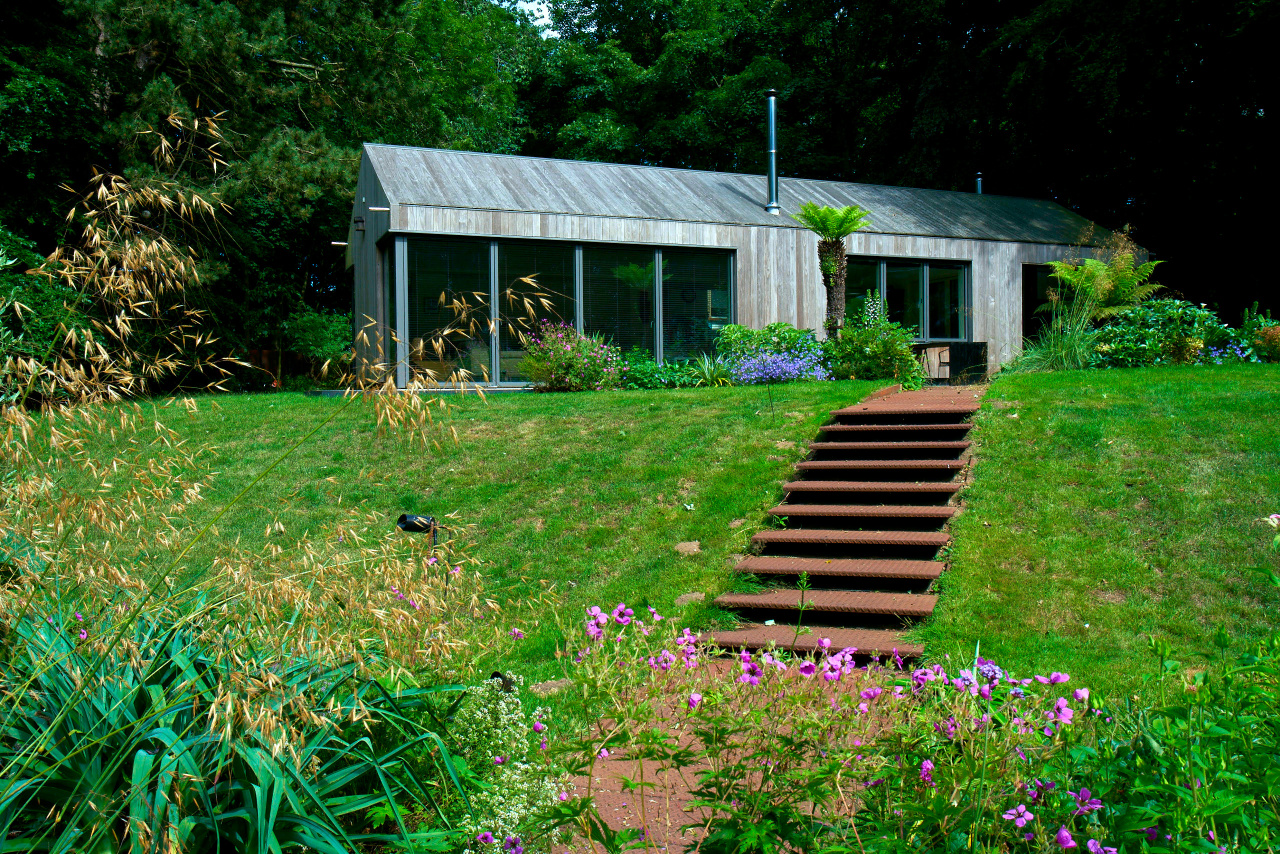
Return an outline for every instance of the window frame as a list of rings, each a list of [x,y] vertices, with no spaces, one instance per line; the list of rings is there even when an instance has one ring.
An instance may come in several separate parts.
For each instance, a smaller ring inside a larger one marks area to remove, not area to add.
[[[499,251],[500,245],[549,244],[572,247],[574,254],[573,286],[574,316],[572,320],[578,332],[583,333],[585,322],[583,305],[585,276],[583,256],[585,247],[614,247],[653,252],[655,279],[653,291],[655,336],[654,345],[654,360],[662,364],[664,337],[662,307],[663,290],[662,273],[663,250],[700,251],[723,255],[728,268],[727,279],[730,324],[738,322],[736,248],[666,244],[629,243],[613,241],[593,241],[441,234],[398,234],[394,241],[395,268],[396,320],[402,336],[407,335],[408,316],[408,298],[407,259],[410,241],[473,241],[489,246],[490,321],[496,323],[500,312]],[[499,381],[500,335],[492,335],[489,342],[494,375],[485,386],[499,388],[523,388],[530,384],[526,381]],[[409,371],[407,347],[402,341],[396,362],[397,385],[402,388],[407,385]]]
[[[888,305],[887,280],[887,268],[890,264],[899,265],[919,265],[918,279],[919,291],[920,325],[919,330],[922,334],[912,338],[916,343],[931,344],[971,342],[973,337],[972,318],[973,313],[972,294],[972,261],[964,259],[958,259],[847,255],[848,262],[864,263],[872,262],[877,264],[876,279],[877,291],[882,301]],[[935,338],[928,335],[930,320],[929,270],[930,264],[960,269],[961,308],[959,314],[961,338]]]

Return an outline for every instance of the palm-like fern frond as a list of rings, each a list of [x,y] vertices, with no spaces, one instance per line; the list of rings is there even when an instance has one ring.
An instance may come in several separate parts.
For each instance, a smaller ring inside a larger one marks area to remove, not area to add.
[[[827,241],[841,240],[846,236],[864,228],[870,224],[868,220],[869,212],[855,205],[842,208],[835,208],[827,206],[821,206],[813,202],[805,202],[792,218],[812,231],[822,240]]]

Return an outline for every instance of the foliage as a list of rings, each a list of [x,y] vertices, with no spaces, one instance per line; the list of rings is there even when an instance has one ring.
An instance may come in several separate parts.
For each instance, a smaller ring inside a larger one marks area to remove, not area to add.
[[[867,222],[868,212],[857,206],[850,206],[838,209],[827,206],[820,206],[813,202],[804,202],[793,218],[817,235],[819,264],[826,292],[827,306],[825,326],[828,338],[836,338],[843,320],[846,301],[846,291],[847,249],[843,241],[846,236],[864,228],[871,223]]]
[[[620,370],[620,387],[624,389],[646,389],[691,387],[697,384],[697,378],[688,363],[674,362],[665,362],[660,365],[654,361],[651,352],[636,345],[625,354]]]
[[[794,355],[770,353],[765,352],[734,364],[732,371],[733,381],[743,385],[768,384],[807,380],[830,380],[831,376],[821,356],[809,355]]]
[[[1003,367],[1011,372],[1030,372],[1086,369],[1094,366],[1097,358],[1098,332],[1092,321],[1093,302],[1087,290],[1074,291],[1071,298],[1062,298],[1051,303],[1051,319],[1035,340],[1024,340],[1022,353]]]
[[[918,389],[924,385],[925,371],[913,348],[914,331],[888,320],[883,300],[869,290],[856,313],[846,318],[842,334],[837,340],[828,339],[824,343],[833,375],[840,378],[886,380],[891,379],[908,389]]]
[[[600,337],[579,333],[573,325],[563,322],[542,321],[536,329],[527,334],[520,334],[526,355],[519,368],[532,382],[537,391],[577,391],[604,390],[618,387],[622,377],[622,357],[618,348]]]
[[[1250,343],[1254,352],[1263,362],[1280,362],[1280,320],[1273,319],[1269,310],[1263,313],[1259,313],[1257,301],[1251,307],[1244,310],[1239,330],[1240,337],[1246,342]]]
[[[457,781],[438,733],[422,729],[406,712],[434,689],[387,692],[374,683],[354,678],[355,664],[333,664],[313,642],[280,657],[226,643],[215,608],[205,607],[186,613],[155,607],[129,613],[126,620],[95,620],[96,603],[40,601],[44,609],[7,615],[8,647],[0,668],[2,713],[0,818],[9,844],[28,850],[114,851],[143,848],[161,839],[183,851],[250,850],[305,850],[346,853],[358,843],[395,842],[440,849],[449,836],[441,831],[409,832],[405,808],[434,810],[433,792],[405,766],[405,752],[427,743],[435,747],[440,779]],[[392,832],[355,834],[369,810],[388,810]],[[375,729],[393,730],[392,747],[381,750],[369,733]]]
[[[1224,359],[1239,361],[1259,361],[1252,353],[1249,341],[1220,321],[1214,312],[1182,300],[1162,299],[1148,302],[1118,313],[1098,331],[1096,347],[1098,364],[1105,367],[1132,367],[1162,364],[1215,363],[1221,364]]]
[[[759,330],[754,330],[741,325],[732,324],[724,326],[716,340],[716,352],[732,366],[764,354],[783,355],[803,359],[822,359],[823,350],[812,331],[798,329],[785,322],[774,322]]]
[[[503,840],[516,838],[536,814],[553,806],[569,785],[565,779],[549,770],[547,757],[550,711],[542,706],[527,713],[519,696],[524,685],[523,677],[498,674],[468,691],[467,698],[450,725],[458,740],[459,760],[476,783],[469,799],[470,808],[458,817],[465,840],[475,840],[481,833],[492,833],[496,840],[486,845],[468,841],[468,850],[493,854],[504,851]],[[522,846],[529,852],[548,851],[549,846],[530,841]]]
[[[335,373],[340,373],[350,361],[353,336],[351,315],[318,312],[308,308],[304,308],[292,316],[283,326],[286,344],[291,351],[307,359],[312,367],[312,376],[327,372],[331,365]]]
[[[1060,300],[1080,301],[1083,297],[1091,308],[1091,320],[1104,320],[1145,301],[1161,286],[1148,281],[1159,261],[1148,261],[1136,267],[1133,253],[1123,252],[1105,262],[1094,258],[1086,258],[1075,264],[1063,261],[1048,261],[1052,274],[1061,284],[1061,293],[1056,295],[1050,306]]]
[[[729,386],[733,384],[732,368],[727,359],[719,355],[710,355],[703,353],[689,363],[689,369],[696,378],[695,385],[699,386],[714,387]]]

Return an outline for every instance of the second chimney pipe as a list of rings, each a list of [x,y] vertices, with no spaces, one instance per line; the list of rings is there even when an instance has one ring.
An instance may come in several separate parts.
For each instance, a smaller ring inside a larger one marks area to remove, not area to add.
[[[983,194],[982,181],[982,173],[977,171],[976,176],[976,194]]]
[[[765,209],[769,214],[780,215],[778,187],[777,158],[776,90],[769,89],[766,93],[767,99],[768,145],[768,169],[767,184],[768,200]]]

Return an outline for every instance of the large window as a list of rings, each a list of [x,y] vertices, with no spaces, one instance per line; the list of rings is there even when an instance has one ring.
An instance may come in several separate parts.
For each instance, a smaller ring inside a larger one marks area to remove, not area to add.
[[[636,247],[612,247],[584,246],[583,252],[582,300],[583,304],[583,331],[589,334],[602,334],[625,352],[633,347],[640,347],[656,353],[655,301],[656,255],[655,250]]]
[[[571,245],[539,242],[511,243],[498,243],[498,326],[499,348],[497,380],[501,382],[527,381],[519,369],[524,357],[520,334],[529,331],[535,321],[544,319],[575,324],[575,247]]]
[[[408,337],[410,365],[416,370],[427,372],[441,383],[455,377],[486,383],[493,378],[490,343],[491,285],[490,246],[488,242],[453,240],[412,240],[407,247]]]
[[[661,257],[662,267],[662,352],[664,360],[685,359],[703,353],[711,353],[719,330],[730,322],[730,258],[727,253],[684,250],[663,250]]]
[[[913,330],[919,341],[967,341],[971,334],[970,324],[969,267],[966,263],[853,257],[849,259],[846,281],[846,312],[852,312],[860,308],[868,291],[880,294],[884,300],[889,319]]]
[[[637,346],[664,360],[683,359],[711,350],[719,330],[732,321],[732,253],[728,251],[557,243],[536,241],[400,237],[407,266],[407,331],[409,365],[418,371],[428,371],[443,382],[462,370],[474,382],[522,383],[528,379],[519,371],[524,354],[520,336],[538,319],[561,320],[588,334],[600,334],[625,352]],[[395,329],[394,308],[388,309],[389,327]],[[387,297],[389,308],[395,302],[389,286]]]

